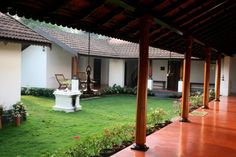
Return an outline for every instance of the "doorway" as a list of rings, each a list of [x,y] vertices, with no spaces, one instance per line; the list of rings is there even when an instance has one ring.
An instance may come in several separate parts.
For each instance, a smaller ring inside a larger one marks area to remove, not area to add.
[[[167,89],[170,90],[177,91],[178,89],[178,82],[180,78],[180,73],[181,61],[168,61],[169,67],[168,72],[169,70],[169,75],[167,77]]]
[[[100,88],[101,82],[101,59],[94,59],[94,71],[93,80],[95,81],[94,86],[94,88]]]

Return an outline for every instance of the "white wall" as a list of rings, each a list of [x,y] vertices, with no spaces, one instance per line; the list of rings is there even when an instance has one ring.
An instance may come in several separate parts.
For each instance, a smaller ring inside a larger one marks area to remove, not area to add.
[[[22,51],[21,56],[22,61],[21,70],[22,74],[21,79],[21,86],[24,87],[36,87],[45,88],[47,84],[46,83],[46,59],[47,55],[46,48],[44,50],[42,46],[34,46],[32,45]]]
[[[6,106],[8,109],[12,105],[19,101],[20,101],[21,83],[21,53],[20,55],[21,49],[21,44],[11,43],[6,43],[0,42],[0,70],[1,68],[0,77],[0,87],[1,85],[0,92],[0,104]]]
[[[230,86],[230,94],[231,94],[235,95],[236,93],[236,72],[234,68],[235,68],[236,64],[236,56],[232,57],[231,57],[230,72],[230,84],[229,82]]]
[[[231,69],[230,70],[231,66],[231,61],[230,57],[226,56],[228,57],[224,57],[222,64],[221,77],[222,75],[223,79],[221,79],[221,83],[220,94],[224,96],[228,96],[230,93],[230,75],[231,71],[230,73]]]
[[[52,49],[48,48],[47,49],[47,72],[46,74],[47,88],[58,88],[58,82],[56,81],[55,74],[64,74],[65,78],[71,78],[71,74],[72,54],[71,54],[60,47],[54,44],[52,44]]]
[[[124,85],[124,81],[125,65],[125,61],[122,59],[109,59],[109,86],[113,86],[114,84],[119,85],[123,87]]]
[[[190,78],[190,82],[197,83],[203,83],[204,81],[204,61],[196,60],[192,60],[191,63],[191,69]],[[210,83],[213,84],[215,83],[215,66],[216,68],[215,64],[211,64],[210,69]]]
[[[158,81],[165,81],[167,86],[167,76],[168,64],[168,60],[153,60],[152,63],[152,72],[153,76],[152,77],[155,82],[155,80]],[[161,67],[165,67],[165,70],[161,70]]]

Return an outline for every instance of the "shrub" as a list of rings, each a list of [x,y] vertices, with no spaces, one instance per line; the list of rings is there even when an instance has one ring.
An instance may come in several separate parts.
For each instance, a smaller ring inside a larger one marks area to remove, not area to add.
[[[215,92],[212,88],[209,92],[209,99],[210,101],[214,99],[215,97]]]
[[[101,150],[104,150],[113,148],[113,146],[122,144],[122,142],[126,142],[134,139],[134,126],[129,124],[125,125],[119,125],[113,128],[109,129],[104,129],[104,133],[101,135],[96,135],[88,137],[74,146],[65,151],[57,151],[52,154],[47,153],[43,155],[46,157],[84,157],[99,156]]]
[[[118,85],[114,84],[112,87],[108,87],[103,89],[101,92],[101,94],[105,95],[110,94],[131,94],[136,95],[137,93],[137,87],[132,88],[126,87],[122,87]],[[148,96],[153,96],[155,95],[152,90],[148,90],[148,92],[147,90]]]
[[[190,109],[191,110],[196,109],[201,106],[202,106],[202,97],[204,96],[200,95],[194,95],[196,96],[191,96],[190,99],[191,104]]]
[[[3,107],[4,109],[3,105],[0,105],[0,116],[4,115],[3,114]]]
[[[44,88],[28,88],[22,87],[21,90],[21,94],[23,95],[27,95],[38,96],[47,97],[54,98],[53,91],[54,93],[54,89]]]
[[[26,108],[23,104],[22,102],[19,102],[15,104],[14,103],[13,108],[11,113],[12,115],[12,119],[14,119],[14,117],[22,117],[22,120],[26,121],[24,120],[26,120],[27,112]]]
[[[22,102],[19,102],[17,103],[12,106],[14,108],[7,110],[5,110],[4,107],[0,107],[0,114],[3,126],[4,127],[6,127],[15,123],[15,119],[16,117],[20,117],[21,122],[26,121],[27,117],[27,112],[26,108],[23,104]]]
[[[181,114],[181,101],[177,100],[173,101],[173,108],[174,114],[179,115]]]
[[[167,115],[166,111],[165,111],[161,108],[157,108],[155,109],[151,109],[151,112],[148,118],[149,118],[149,123],[150,121],[151,125],[155,126],[156,125],[159,123],[162,123],[164,119],[164,115],[165,116]]]

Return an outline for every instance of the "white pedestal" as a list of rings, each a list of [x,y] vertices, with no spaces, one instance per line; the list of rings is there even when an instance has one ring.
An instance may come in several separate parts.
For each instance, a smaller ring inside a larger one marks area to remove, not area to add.
[[[80,104],[80,98],[81,92],[79,91],[62,90],[57,90],[53,93],[55,96],[55,106],[54,104],[53,109],[57,111],[74,112],[80,110],[82,110],[82,106]],[[73,103],[74,101],[74,105],[73,107]]]
[[[148,88],[149,90],[153,90],[153,80],[152,79],[148,79]]]
[[[184,81],[178,81],[178,92],[182,92],[182,82]]]

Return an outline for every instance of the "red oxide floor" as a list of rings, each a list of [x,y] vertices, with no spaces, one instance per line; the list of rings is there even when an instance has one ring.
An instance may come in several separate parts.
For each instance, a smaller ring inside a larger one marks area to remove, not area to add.
[[[192,123],[182,123],[177,121],[154,133],[148,136],[146,144],[149,148],[148,152],[143,152],[131,150],[130,147],[123,150],[112,156],[113,157],[236,157],[236,97],[222,97],[220,102],[211,101],[209,104],[210,109],[207,110],[201,109],[209,113],[205,117],[190,116],[189,119]]]

